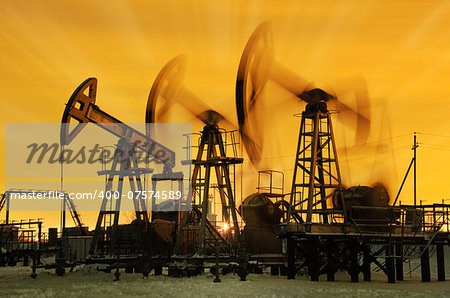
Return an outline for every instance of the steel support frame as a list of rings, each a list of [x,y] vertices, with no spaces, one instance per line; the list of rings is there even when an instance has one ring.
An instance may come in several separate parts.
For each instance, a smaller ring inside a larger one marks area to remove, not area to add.
[[[194,166],[192,178],[192,185],[188,194],[188,200],[192,200],[192,207],[196,209],[201,218],[199,223],[200,235],[197,245],[193,245],[199,249],[194,253],[200,256],[204,256],[206,246],[213,246],[220,243],[229,242],[237,243],[239,239],[239,224],[237,216],[235,200],[230,175],[229,165],[243,162],[243,158],[235,158],[227,157],[221,133],[217,125],[206,125],[203,130],[196,158],[193,162]],[[222,209],[222,216],[227,223],[233,226],[234,236],[230,237],[223,237],[216,231],[214,227],[209,221],[207,217],[209,206],[208,198],[210,193],[212,172],[214,172],[219,192]],[[192,212],[183,212],[181,224],[178,229],[177,238],[175,248],[175,254],[179,255],[181,252],[184,230],[189,229],[188,219]],[[207,234],[214,238],[216,243],[208,243]],[[200,174],[204,170],[204,177]]]
[[[328,210],[327,201],[330,197],[331,191],[335,189],[341,189],[341,178],[336,148],[330,114],[317,112],[312,114],[308,114],[304,111],[302,115],[297,150],[294,168],[293,181],[291,190],[290,207],[288,218],[292,220],[292,214],[297,210],[306,210],[306,223],[311,223],[315,220],[312,213],[319,213],[321,217],[320,221],[326,224],[330,222]],[[297,193],[306,194],[306,198],[297,199]],[[345,205],[344,207],[344,221],[345,219]],[[320,208],[315,207],[320,204]]]
[[[99,175],[107,175],[104,195],[99,213],[93,238],[89,253],[94,256],[100,238],[107,236],[106,216],[113,216],[113,221],[111,226],[111,236],[107,237],[110,243],[109,254],[112,255],[117,252],[116,243],[118,235],[118,229],[124,178],[128,178],[130,186],[130,190],[133,194],[133,201],[136,219],[144,223],[144,230],[141,231],[142,241],[141,245],[145,252],[149,252],[150,248],[150,244],[147,238],[147,232],[149,221],[146,204],[141,195],[143,190],[141,175],[147,173],[151,173],[154,169],[140,169],[135,152],[134,146],[121,138],[117,145],[110,170],[103,171],[99,171]],[[114,182],[117,176],[118,180],[117,190],[113,190]],[[107,204],[112,201],[116,203],[107,211]],[[111,194],[111,198],[107,199],[107,193]],[[114,193],[117,193],[117,199],[114,199]]]

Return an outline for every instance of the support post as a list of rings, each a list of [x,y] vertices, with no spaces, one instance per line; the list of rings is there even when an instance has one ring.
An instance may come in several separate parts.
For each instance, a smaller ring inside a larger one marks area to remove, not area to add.
[[[119,245],[117,245],[116,250],[116,270],[114,274],[115,277],[114,281],[119,281],[120,279],[120,249]]]
[[[445,281],[445,268],[444,249],[444,245],[441,243],[437,244],[436,245],[436,251],[437,265],[438,281]]]
[[[396,260],[395,258],[396,266],[396,276],[397,280],[402,281],[404,280],[403,273],[403,246],[401,243],[397,243],[395,246],[395,252]]]
[[[291,238],[287,238],[287,261],[288,265],[287,272],[287,278],[290,279],[295,279],[296,272],[295,259],[295,254],[296,246],[295,241]]]
[[[317,240],[316,239],[312,239],[309,246],[310,250],[310,254],[308,262],[308,270],[311,277],[311,281],[319,281],[319,277],[318,250],[319,244]]]
[[[326,242],[327,252],[328,250],[327,261],[327,269],[326,267],[327,275],[327,281],[335,281],[335,277],[336,265],[337,260],[336,260],[331,252],[334,250],[335,246],[335,244],[333,240],[329,239]]]
[[[364,281],[371,281],[371,261],[370,248],[368,245],[364,245],[363,252],[363,275]]]
[[[279,274],[279,265],[271,265],[271,275],[274,276],[278,276]]]
[[[429,250],[427,246],[422,252],[421,257],[421,270],[422,282],[428,282],[431,280],[430,275],[430,271],[429,254]]]
[[[42,223],[38,218],[38,244],[36,249],[37,253],[37,263],[39,264],[41,263],[40,256],[40,251],[42,247],[41,241],[42,242],[41,236],[42,232]]]
[[[32,278],[36,278],[37,276],[36,272],[37,264],[37,252],[35,251],[34,253],[32,267],[32,272],[31,276]]]
[[[62,237],[57,240],[57,244],[58,250],[56,253],[55,260],[56,265],[55,272],[58,276],[63,276],[65,273],[65,266],[68,249],[68,242],[66,237]]]
[[[219,246],[216,246],[215,249],[216,258],[215,273],[215,279],[212,281],[216,283],[221,281],[219,273],[220,266],[219,265]]]
[[[9,223],[10,201],[10,196],[9,192],[8,192],[5,199],[6,201],[6,208],[5,223],[7,224]]]
[[[359,271],[358,258],[359,244],[357,240],[353,239],[350,242],[350,268],[351,282],[357,282],[360,280],[358,279]]]
[[[154,268],[154,274],[155,276],[159,276],[162,275],[163,271],[163,270],[162,266],[158,266]]]
[[[386,267],[388,278],[388,283],[395,283],[395,266],[393,254],[393,246],[390,244],[388,244],[386,254],[386,260],[385,258]]]
[[[335,275],[334,271],[327,271],[327,281],[335,281]]]
[[[416,184],[416,172],[417,166],[416,151],[417,145],[416,136],[416,132],[414,132],[414,143],[413,147],[414,155],[414,206],[416,206],[416,189],[417,191]]]

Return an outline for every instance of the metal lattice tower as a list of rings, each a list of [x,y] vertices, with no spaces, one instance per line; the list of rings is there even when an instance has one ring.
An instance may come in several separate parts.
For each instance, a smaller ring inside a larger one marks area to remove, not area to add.
[[[310,102],[301,116],[301,121],[298,144],[295,162],[292,187],[291,191],[289,219],[294,218],[293,212],[302,215],[306,213],[306,223],[318,222],[327,223],[338,218],[343,216],[341,212],[329,208],[329,202],[332,198],[334,189],[341,189],[341,179],[330,113],[324,100]],[[304,220],[303,216],[295,217]]]
[[[230,165],[242,163],[244,159],[233,157],[227,157],[224,143],[222,138],[222,134],[217,125],[206,125],[203,130],[201,137],[196,159],[192,161],[194,168],[192,178],[192,186],[187,198],[192,200],[192,205],[193,211],[188,212],[184,212],[181,224],[179,229],[175,251],[178,255],[180,253],[183,240],[184,231],[199,230],[199,239],[194,239],[193,247],[198,248],[196,254],[203,255],[207,246],[214,247],[216,243],[232,240],[238,237],[239,233],[239,225],[237,217],[236,206],[230,175]],[[212,185],[211,177],[214,173],[222,207],[222,215],[224,222],[230,226],[234,232],[228,239],[219,233],[208,219],[209,201]],[[197,214],[199,222],[193,223],[189,223],[189,219],[193,214]]]
[[[93,238],[90,249],[90,254],[93,255],[97,249],[98,243],[106,240],[110,243],[108,249],[111,256],[117,248],[116,246],[118,230],[124,179],[128,178],[134,206],[136,219],[141,223],[142,244],[142,247],[147,251],[149,251],[146,233],[149,222],[146,206],[142,196],[138,198],[136,193],[142,193],[143,189],[141,176],[147,173],[152,173],[154,169],[139,168],[134,146],[122,139],[118,143],[114,154],[114,158],[110,170],[99,171],[98,174],[107,176],[105,188],[105,196],[102,200],[101,208],[98,216]],[[118,182],[116,191],[113,185],[116,178]],[[113,222],[107,220],[108,215],[113,217]],[[115,202],[114,206],[107,207],[113,201]],[[110,194],[111,198],[107,198],[107,194]]]

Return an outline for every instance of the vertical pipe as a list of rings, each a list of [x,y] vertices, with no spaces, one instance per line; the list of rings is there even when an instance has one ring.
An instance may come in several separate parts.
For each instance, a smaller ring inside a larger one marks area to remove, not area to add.
[[[435,229],[439,230],[440,227],[437,226],[436,221],[436,210],[435,205],[437,204],[433,204],[433,230],[437,230]]]
[[[261,178],[260,180],[261,176],[261,172],[258,172],[258,181],[257,183],[258,187],[257,192],[260,193],[261,187],[261,180],[260,182]]]
[[[61,232],[63,237],[65,236],[66,224],[66,212],[67,200],[69,199],[67,194],[64,194],[63,204],[62,213],[62,223]]]
[[[272,180],[273,176],[272,178],[272,172],[270,172],[270,188],[269,193],[272,193],[273,181]]]

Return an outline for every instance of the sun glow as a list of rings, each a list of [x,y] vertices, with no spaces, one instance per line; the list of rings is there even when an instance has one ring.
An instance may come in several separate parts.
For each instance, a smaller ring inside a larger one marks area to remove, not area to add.
[[[229,229],[230,227],[228,223],[224,223],[223,226],[222,230],[225,234]]]

